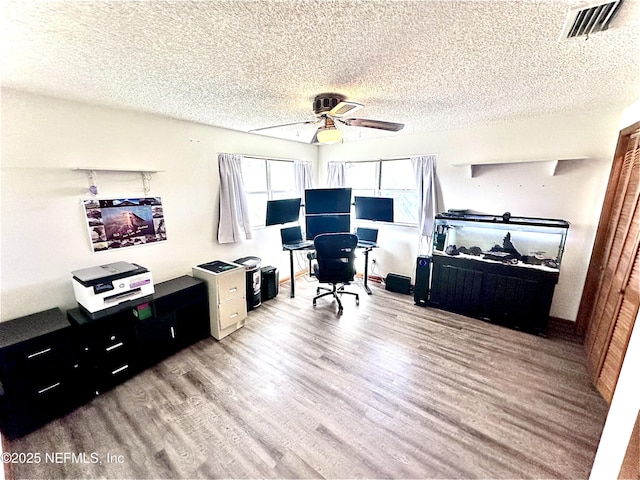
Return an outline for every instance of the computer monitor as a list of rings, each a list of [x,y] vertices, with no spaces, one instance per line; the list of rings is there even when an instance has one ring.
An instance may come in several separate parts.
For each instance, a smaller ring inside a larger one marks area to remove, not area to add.
[[[373,197],[355,196],[355,215],[356,219],[371,220],[385,222],[394,222],[394,205],[393,198],[389,197]]]
[[[303,241],[302,232],[300,226],[293,226],[291,227],[286,227],[281,229],[281,240],[283,245],[299,243]]]
[[[358,242],[361,243],[376,244],[378,235],[378,229],[369,228],[363,227],[357,227],[355,233],[358,238]]]
[[[311,189],[305,190],[305,214],[325,214],[350,213],[351,207],[351,188],[324,188],[322,189]]]
[[[308,240],[312,240],[318,235],[324,233],[346,233],[350,232],[350,215],[347,214],[337,215],[308,215],[305,217],[306,223],[306,237]]]
[[[281,224],[298,221],[300,213],[301,198],[292,198],[290,199],[273,200],[267,201],[266,220],[266,226]]]

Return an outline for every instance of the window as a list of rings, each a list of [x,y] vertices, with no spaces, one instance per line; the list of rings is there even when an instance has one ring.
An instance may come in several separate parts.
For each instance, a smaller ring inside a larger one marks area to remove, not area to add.
[[[371,196],[390,197],[394,198],[394,223],[413,224],[418,224],[419,202],[418,195],[415,184],[415,176],[410,159],[401,159],[399,160],[388,160],[353,162],[347,162],[345,168],[346,186],[351,187],[354,196]]]
[[[268,200],[273,200],[296,197],[295,188],[294,167],[292,161],[272,160],[245,157],[242,162],[242,170],[248,202],[251,226],[256,227],[265,226],[266,212],[266,205]]]
[[[379,185],[378,176],[379,162],[349,162],[345,164],[345,178],[346,186],[351,187],[353,196],[376,196],[377,185]]]
[[[419,206],[418,194],[415,183],[415,176],[412,164],[410,159],[402,160],[386,161],[380,162],[380,197],[394,197],[394,222],[401,223],[418,224]]]

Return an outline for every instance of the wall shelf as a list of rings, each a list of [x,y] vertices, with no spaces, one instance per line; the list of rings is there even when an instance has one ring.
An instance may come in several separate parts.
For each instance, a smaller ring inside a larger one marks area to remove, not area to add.
[[[453,164],[454,167],[463,167],[468,168],[470,177],[473,178],[477,177],[480,167],[487,166],[513,165],[516,164],[538,164],[546,166],[550,175],[554,176],[557,174],[559,166],[563,163],[575,161],[582,161],[588,159],[588,157],[577,157],[573,158],[566,158],[550,160],[524,160],[502,161],[495,161],[479,162],[459,164]]]
[[[97,176],[97,172],[107,172],[111,173],[115,172],[126,173],[140,173],[142,179],[143,189],[146,196],[150,191],[150,183],[152,174],[164,172],[161,170],[139,169],[129,168],[105,168],[83,167],[75,167],[71,170],[78,171],[82,171],[87,172],[89,183],[89,192],[94,195],[98,195]]]

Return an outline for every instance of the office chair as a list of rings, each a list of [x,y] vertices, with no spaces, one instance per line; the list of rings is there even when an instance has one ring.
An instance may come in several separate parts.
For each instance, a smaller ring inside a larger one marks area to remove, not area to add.
[[[344,290],[345,285],[353,281],[356,271],[354,263],[357,240],[357,236],[349,233],[329,233],[316,236],[314,242],[316,253],[317,266],[315,274],[319,282],[331,284],[331,289],[317,287],[317,295],[312,299],[315,307],[317,299],[325,296],[332,295],[338,303],[338,315],[342,315],[343,307],[340,298],[342,294],[355,295],[356,304],[359,305],[359,297],[357,293]],[[319,295],[320,290],[328,290]]]

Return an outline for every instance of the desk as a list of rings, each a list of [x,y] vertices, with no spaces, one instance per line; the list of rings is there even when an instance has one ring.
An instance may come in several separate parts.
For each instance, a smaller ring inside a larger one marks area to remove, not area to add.
[[[284,245],[282,250],[289,251],[290,259],[290,281],[291,285],[290,292],[290,298],[295,298],[295,281],[294,260],[293,256],[295,251],[309,250],[313,250],[314,246],[294,248]],[[358,244],[356,247],[364,249],[365,263],[363,286],[367,294],[372,295],[372,291],[368,286],[368,255],[370,251],[377,247],[377,245],[364,245]]]
[[[364,288],[368,295],[372,295],[371,289],[368,286],[368,255],[370,251],[377,247],[377,245],[358,245],[358,248],[363,248],[364,250],[365,261],[364,276],[363,284]]]

